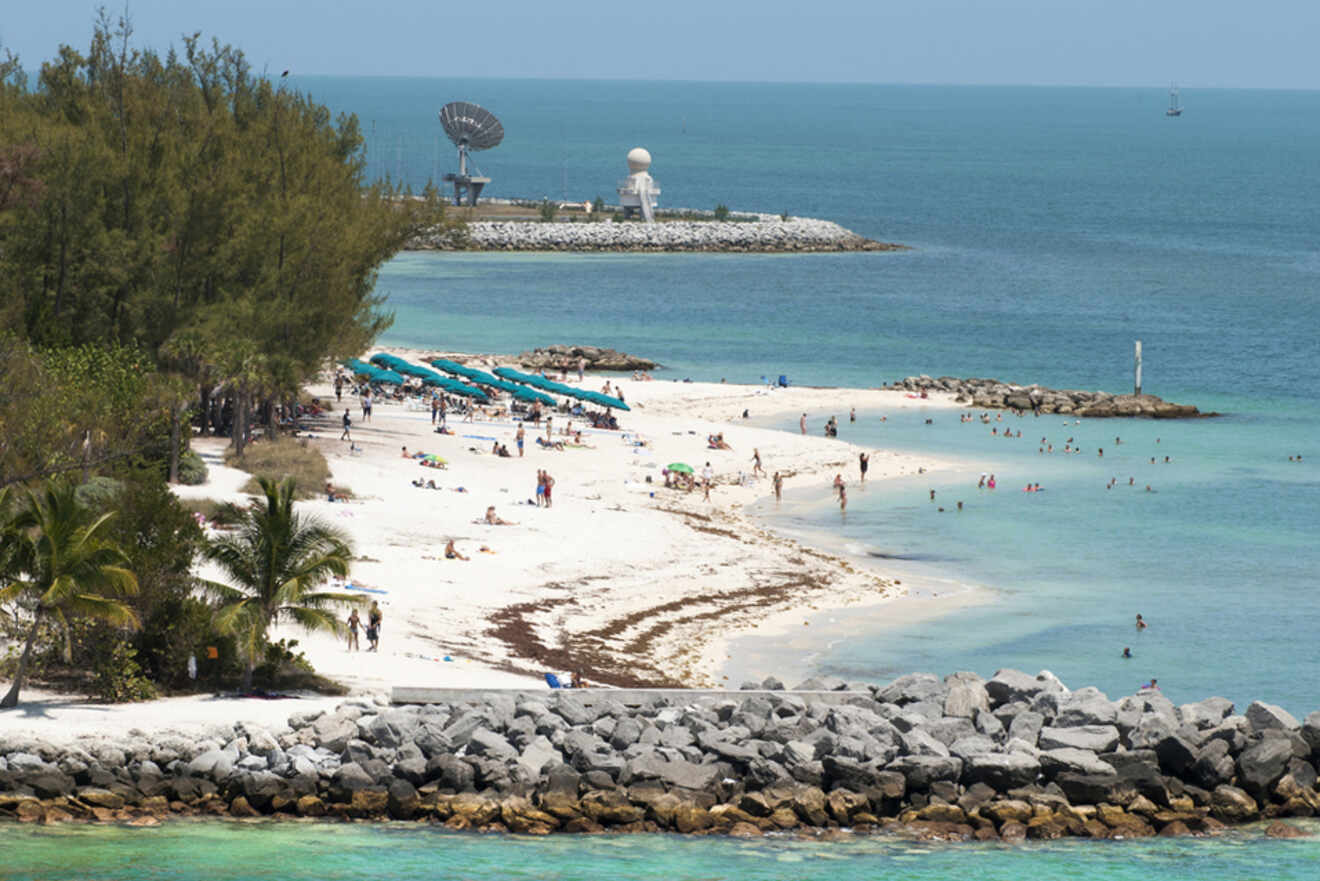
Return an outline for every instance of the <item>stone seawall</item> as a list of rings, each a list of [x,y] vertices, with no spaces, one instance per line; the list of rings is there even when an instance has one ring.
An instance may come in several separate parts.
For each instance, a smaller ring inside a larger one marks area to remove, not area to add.
[[[625,831],[746,834],[847,828],[952,840],[1211,834],[1230,824],[1320,813],[1315,762],[1320,761],[1320,711],[1299,722],[1280,708],[1257,702],[1240,714],[1222,697],[1176,707],[1156,690],[1111,701],[1094,687],[1070,691],[1053,674],[1003,670],[987,681],[973,674],[909,674],[879,688],[819,679],[787,692],[772,679],[741,692],[613,691],[399,693],[398,699],[429,702],[398,705],[351,699],[329,713],[294,714],[285,730],[272,731],[241,723],[187,736],[173,732],[87,739],[63,747],[0,737],[0,816],[31,822],[94,821],[151,824],[171,814],[399,819],[442,823],[450,829],[527,833]],[[1301,834],[1295,826],[1276,821],[1266,834]]]
[[[1215,416],[1219,414],[1201,412],[1194,406],[1171,403],[1153,395],[1116,395],[1104,392],[1075,390],[1056,390],[1033,384],[1029,386],[1007,383],[994,379],[921,376],[908,376],[890,387],[914,391],[936,391],[953,393],[957,402],[981,409],[1006,409],[1065,414],[1094,418],[1116,417],[1168,419]]]
[[[698,221],[675,221],[652,224],[604,222],[581,223],[518,221],[474,221],[459,229],[425,233],[408,242],[408,250],[558,251],[743,252],[766,253],[797,252],[885,251],[904,250],[904,246],[873,241],[829,221],[806,218],[776,218],[742,222]]]

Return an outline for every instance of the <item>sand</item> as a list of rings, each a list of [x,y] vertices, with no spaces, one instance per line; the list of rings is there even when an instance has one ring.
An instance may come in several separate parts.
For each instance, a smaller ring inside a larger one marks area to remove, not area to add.
[[[318,671],[344,683],[355,694],[383,695],[394,685],[452,687],[543,686],[544,673],[580,669],[589,680],[614,685],[656,684],[709,687],[727,684],[726,670],[739,667],[727,650],[733,636],[784,636],[822,610],[875,605],[905,593],[881,568],[849,560],[772,531],[744,509],[773,494],[769,477],[753,477],[752,450],[758,448],[766,473],[784,472],[786,490],[811,487],[828,499],[836,472],[854,485],[860,448],[822,435],[826,418],[836,415],[846,433],[849,407],[871,415],[911,408],[946,410],[957,406],[948,395],[919,400],[889,389],[801,388],[775,389],[718,383],[650,382],[588,374],[585,385],[598,391],[607,379],[621,386],[633,412],[620,414],[623,432],[583,431],[584,448],[544,450],[532,440],[546,431],[528,426],[525,457],[516,457],[515,423],[506,417],[448,422],[455,435],[435,435],[428,408],[377,400],[371,422],[363,422],[356,398],[349,398],[319,422],[310,441],[328,457],[334,485],[352,491],[352,501],[306,500],[299,508],[345,531],[356,549],[350,583],[373,591],[357,593],[380,604],[384,617],[379,652],[348,651],[343,639],[278,627],[271,637],[296,639]],[[248,475],[218,463],[226,441],[200,438],[193,443],[211,467],[206,485],[175,488],[182,497],[246,502],[240,489]],[[196,698],[114,709],[158,726],[205,722],[216,705]],[[872,450],[868,481],[962,465],[935,457]],[[717,477],[711,497],[663,487],[662,467],[681,460],[700,472],[708,460]],[[750,421],[806,412],[809,434],[754,427]],[[64,711],[49,701],[44,712],[9,720],[33,729],[58,725]],[[553,508],[535,506],[536,469],[545,467],[555,479]],[[425,468],[401,455],[401,448],[444,456],[445,470]],[[339,437],[342,406],[352,405],[354,453]],[[480,521],[489,505],[514,526],[492,526]],[[706,436],[722,432],[733,451],[707,449]],[[333,402],[329,373],[308,390]],[[469,561],[445,560],[444,544],[451,537]],[[509,446],[514,458],[491,456],[492,437]],[[243,702],[243,711],[271,713],[267,702]],[[555,440],[562,440],[568,417],[554,415]],[[416,478],[435,480],[440,490],[414,488]],[[391,350],[422,363],[420,353]]]

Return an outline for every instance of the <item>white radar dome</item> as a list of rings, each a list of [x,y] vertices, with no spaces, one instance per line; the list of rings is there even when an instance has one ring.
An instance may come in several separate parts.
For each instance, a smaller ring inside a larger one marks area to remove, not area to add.
[[[652,161],[651,154],[645,149],[640,146],[629,151],[627,155],[627,162],[630,173],[637,173],[646,171],[649,167]]]

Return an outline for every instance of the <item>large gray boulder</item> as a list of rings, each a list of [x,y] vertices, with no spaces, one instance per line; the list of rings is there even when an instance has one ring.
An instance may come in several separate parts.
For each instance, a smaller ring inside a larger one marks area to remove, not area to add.
[[[900,744],[903,754],[915,756],[949,756],[949,751],[948,747],[921,728],[916,728],[899,734]]]
[[[1320,709],[1309,714],[1306,718],[1301,730],[1301,733],[1303,737],[1311,747],[1313,753],[1320,753]]]
[[[990,707],[990,699],[983,679],[973,673],[961,672],[952,674],[944,679],[948,692],[944,702],[943,715],[950,717],[961,717],[971,719],[975,717],[978,711],[988,711]]]
[[[1041,693],[1052,689],[1034,676],[1015,669],[1001,669],[989,680],[984,684],[993,707],[1015,701],[1029,702]]]
[[[1234,706],[1233,702],[1223,697],[1212,697],[1195,703],[1184,704],[1178,708],[1178,714],[1183,724],[1191,725],[1199,729],[1209,729],[1218,725],[1233,712]]]
[[[563,757],[559,750],[544,736],[536,735],[522,750],[517,759],[518,764],[524,768],[532,779],[539,777],[543,770],[548,766],[562,763]]]
[[[1088,775],[1116,774],[1114,767],[1101,759],[1092,751],[1073,748],[1057,748],[1041,751],[1038,756],[1042,771],[1046,776],[1051,778],[1061,773],[1070,773]]]
[[[1099,693],[1092,694],[1079,691],[1071,696],[1060,706],[1052,724],[1057,727],[1074,727],[1098,725],[1116,725],[1118,715],[1117,706]],[[1087,688],[1088,693],[1096,690]]]
[[[1155,745],[1155,751],[1159,761],[1161,769],[1166,773],[1178,778],[1185,778],[1199,756],[1197,746],[1177,734],[1170,734]]]
[[[961,781],[965,785],[970,786],[977,783],[983,783],[1001,792],[1034,783],[1041,771],[1041,764],[1035,757],[1020,753],[995,753],[969,756],[965,759]]]
[[[1297,719],[1281,707],[1255,700],[1248,708],[1245,714],[1255,731],[1275,730],[1292,731],[1300,730],[1301,726]]]
[[[996,750],[996,743],[991,739],[979,733],[962,737],[950,744],[948,748],[949,754],[965,759],[971,756],[991,753]]]
[[[336,754],[343,752],[349,741],[358,738],[358,729],[356,723],[356,716],[338,711],[336,713],[323,715],[314,722],[312,727],[317,743]]]
[[[1107,752],[1115,748],[1119,742],[1119,734],[1115,725],[1088,725],[1069,728],[1049,727],[1042,728],[1038,740],[1039,747],[1044,750],[1063,748],[1074,748],[1098,753]]]
[[[925,756],[900,756],[887,766],[887,770],[902,774],[906,782],[907,789],[911,791],[926,791],[931,783],[940,780],[957,781],[961,775],[963,764],[962,760],[955,757]]]
[[[902,705],[926,701],[939,703],[942,708],[946,692],[946,688],[937,675],[930,673],[915,673],[901,676],[877,692],[876,699],[882,702]]]
[[[628,761],[628,767],[634,779],[658,779],[671,786],[697,791],[705,790],[719,779],[721,769],[715,764],[697,764],[682,760],[668,760],[657,752],[648,752]]]
[[[1231,782],[1236,766],[1233,758],[1229,753],[1229,744],[1223,739],[1211,739],[1197,752],[1197,757],[1190,771],[1191,782],[1207,790],[1213,791],[1219,785]]]
[[[1264,739],[1249,747],[1239,757],[1237,763],[1240,786],[1258,797],[1265,793],[1283,776],[1293,755],[1292,745],[1287,738],[1273,737]]]
[[[1007,737],[1011,740],[1016,738],[1034,746],[1038,743],[1039,734],[1044,726],[1044,717],[1036,712],[1027,710],[1017,714],[1008,726]]]

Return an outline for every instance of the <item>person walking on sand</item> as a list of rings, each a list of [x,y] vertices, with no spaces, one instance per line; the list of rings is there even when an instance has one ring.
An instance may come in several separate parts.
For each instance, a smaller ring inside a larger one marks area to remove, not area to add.
[[[348,626],[348,651],[354,651],[360,650],[359,637],[358,633],[361,623],[358,610],[354,608],[351,612],[347,622]]]
[[[439,414],[439,396],[433,393],[431,400],[431,424],[436,426]]]
[[[364,421],[369,423],[372,409],[372,401],[370,387],[368,386],[364,388],[361,398],[361,405]]]
[[[757,475],[764,476],[765,473],[762,466],[761,458],[759,454],[759,449],[754,448],[754,454],[752,459],[754,467],[753,472],[754,476]]]
[[[856,423],[856,411],[854,406],[850,410],[850,423]]]
[[[351,429],[351,418],[348,410],[346,408],[342,417],[342,423],[343,429],[340,440],[349,440],[351,444],[350,427]]]
[[[859,453],[860,482],[864,483],[865,481],[869,465],[869,454],[865,452]]]
[[[807,433],[807,414],[803,413],[800,420],[800,430],[801,434],[806,435]]]
[[[586,365],[585,357],[579,356],[577,363],[577,371],[580,384],[584,381],[584,373]]]
[[[545,439],[547,443],[552,443],[552,417],[548,416],[546,418],[546,437]]]
[[[518,451],[518,455],[520,458],[524,457],[525,430],[523,424],[520,422],[516,435],[516,443]]]
[[[713,481],[713,470],[709,461],[707,461],[701,472],[704,492],[704,496],[703,500],[710,501],[710,492]]]
[[[773,480],[773,488],[775,497],[777,501],[782,501],[782,491],[783,479],[781,473],[777,471],[774,473]]]
[[[846,486],[840,484],[839,490],[840,511],[846,513],[847,499]]]
[[[383,618],[383,613],[379,607],[378,602],[373,600],[369,610],[369,618],[366,633],[369,643],[368,652],[378,652],[379,644],[380,631]]]

